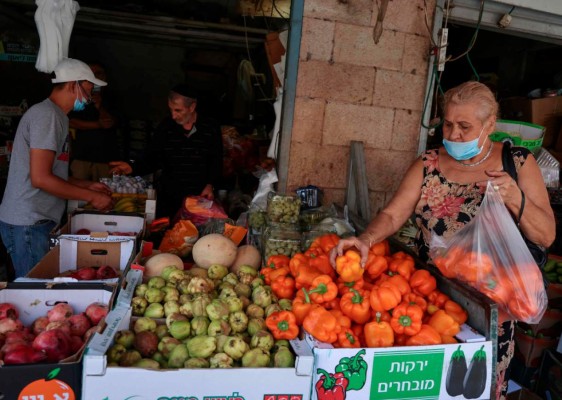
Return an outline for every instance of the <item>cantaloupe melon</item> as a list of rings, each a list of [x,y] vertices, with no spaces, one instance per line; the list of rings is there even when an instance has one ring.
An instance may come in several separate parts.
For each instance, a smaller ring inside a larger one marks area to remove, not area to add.
[[[259,251],[255,246],[251,245],[243,245],[238,248],[237,255],[230,269],[233,272],[237,272],[238,268],[242,265],[248,265],[252,266],[256,270],[260,269],[261,265],[261,255]]]
[[[165,267],[172,265],[174,265],[179,269],[183,270],[184,267],[182,259],[178,256],[174,254],[168,253],[159,253],[153,255],[147,259],[144,263],[145,270],[143,275],[148,278],[155,276],[160,276]]]
[[[197,266],[203,268],[207,269],[214,264],[221,264],[228,268],[232,265],[236,257],[238,248],[234,242],[228,238],[218,233],[212,233],[198,239],[192,250],[192,256]]]

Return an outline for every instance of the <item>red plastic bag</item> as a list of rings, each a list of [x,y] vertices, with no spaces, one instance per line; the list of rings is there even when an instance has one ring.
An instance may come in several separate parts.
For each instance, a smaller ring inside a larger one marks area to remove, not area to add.
[[[203,225],[212,218],[224,219],[228,217],[222,206],[215,201],[207,199],[201,196],[187,196],[184,200],[184,204],[180,211],[180,219],[185,220],[190,220],[195,226],[199,227]]]
[[[436,235],[431,236],[430,255],[434,263],[444,276],[461,280],[472,286],[496,302],[502,311],[507,314],[507,318],[535,324],[540,321],[546,309],[548,301],[541,273],[512,218],[504,204],[500,194],[494,189],[489,181],[484,198],[476,216],[464,227],[447,240]]]

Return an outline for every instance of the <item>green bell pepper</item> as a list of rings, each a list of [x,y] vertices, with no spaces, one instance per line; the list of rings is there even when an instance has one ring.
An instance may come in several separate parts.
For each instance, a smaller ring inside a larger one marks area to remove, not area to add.
[[[336,366],[335,371],[337,373],[341,373],[349,380],[347,390],[360,390],[364,385],[366,381],[367,375],[368,363],[361,357],[366,353],[365,349],[361,349],[354,357],[345,357],[340,359],[340,363]]]

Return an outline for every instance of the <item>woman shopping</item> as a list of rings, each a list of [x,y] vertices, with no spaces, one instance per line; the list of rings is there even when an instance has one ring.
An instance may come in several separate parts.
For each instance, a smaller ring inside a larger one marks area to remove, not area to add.
[[[488,136],[494,132],[498,105],[493,94],[486,85],[477,82],[467,82],[445,92],[443,103],[444,120],[443,127],[443,147],[426,151],[410,166],[397,191],[386,207],[374,218],[360,236],[342,239],[333,251],[332,260],[347,248],[356,247],[361,253],[363,262],[366,261],[370,246],[385,239],[399,230],[413,213],[419,229],[415,247],[422,261],[428,261],[430,237],[432,232],[447,239],[473,219],[477,213],[482,202],[488,180],[501,196],[505,205],[528,240],[547,249],[555,239],[555,220],[541,172],[533,155],[527,149],[518,147],[511,150],[517,173],[517,182],[503,169],[502,156],[503,143],[493,143]],[[514,321],[502,321],[498,327],[497,398],[504,399],[506,394],[508,368],[514,352],[513,335]]]

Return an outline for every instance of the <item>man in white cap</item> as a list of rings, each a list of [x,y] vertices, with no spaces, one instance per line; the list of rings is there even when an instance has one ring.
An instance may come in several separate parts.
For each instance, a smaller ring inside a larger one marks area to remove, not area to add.
[[[94,208],[104,211],[112,208],[111,191],[107,186],[97,182],[76,179],[68,176],[69,155],[68,151],[69,121],[67,115],[71,110],[81,110],[90,100],[90,95],[94,85],[105,86],[106,82],[97,79],[87,64],[78,60],[66,58],[55,67],[52,92],[48,98],[30,108],[22,117],[16,133],[10,163],[7,183],[3,199],[0,205],[0,232],[4,244],[12,260],[16,278],[24,276],[49,251],[49,232],[59,223],[65,208],[65,199],[74,199],[88,201]]]

